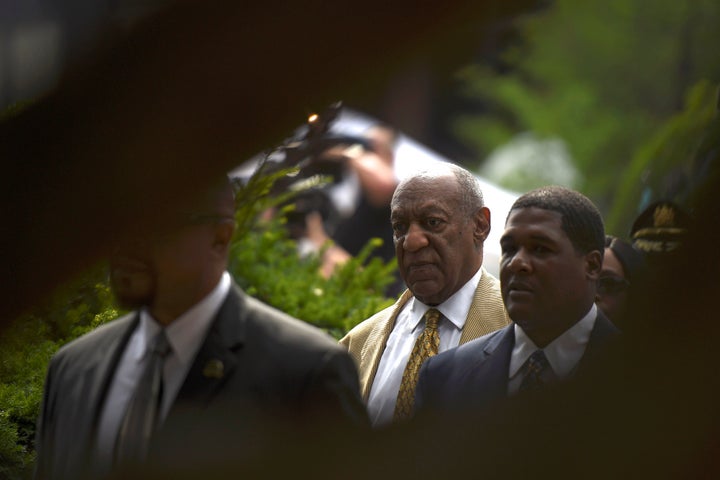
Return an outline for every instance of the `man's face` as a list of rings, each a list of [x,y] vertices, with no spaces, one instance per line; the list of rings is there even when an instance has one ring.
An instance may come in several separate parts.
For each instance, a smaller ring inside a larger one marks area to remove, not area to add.
[[[146,305],[149,309],[176,310],[180,313],[204,296],[205,285],[211,276],[212,266],[217,264],[216,252],[213,251],[214,231],[214,224],[207,222],[195,222],[177,219],[156,226],[153,230],[130,236],[118,244],[110,260],[110,275],[111,285],[119,303],[126,308],[138,308]]]
[[[442,303],[466,283],[480,267],[482,260],[482,243],[489,232],[489,211],[484,207],[472,218],[468,218],[461,209],[460,196],[455,175],[446,175],[431,179],[417,178],[409,181],[397,192],[392,206],[391,217],[396,255],[400,272],[406,284],[416,298],[425,304],[434,305]]]
[[[531,207],[512,210],[509,214],[501,241],[500,279],[503,299],[509,315],[535,342],[548,343],[566,330],[581,318],[589,309],[594,299],[594,283],[599,272],[601,258],[598,251],[584,255],[577,252],[562,227],[561,213]]]

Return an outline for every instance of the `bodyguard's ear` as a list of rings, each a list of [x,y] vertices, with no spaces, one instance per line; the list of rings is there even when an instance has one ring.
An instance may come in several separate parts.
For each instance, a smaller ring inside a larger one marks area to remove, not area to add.
[[[587,273],[589,279],[595,280],[599,277],[602,267],[602,254],[600,251],[594,250],[585,255],[586,267]]]
[[[475,226],[474,237],[476,241],[481,244],[486,240],[490,232],[491,227],[490,220],[490,210],[486,207],[482,207],[476,212],[475,217]]]

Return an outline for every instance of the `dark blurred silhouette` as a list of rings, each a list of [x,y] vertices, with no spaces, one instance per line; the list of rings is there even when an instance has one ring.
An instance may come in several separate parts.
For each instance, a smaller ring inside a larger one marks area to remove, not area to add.
[[[110,245],[132,221],[150,222],[143,200],[152,192],[157,200],[171,204],[191,189],[277,141],[298,122],[293,112],[343,98],[359,106],[374,105],[387,80],[420,50],[443,60],[432,67],[446,68],[468,54],[477,25],[523,10],[529,2],[426,2],[369,2],[362,3],[322,2],[322,8],[310,3],[185,2],[140,25],[84,67],[69,74],[58,88],[0,126],[0,156],[5,167],[2,186],[5,231],[0,248],[7,279],[2,290],[3,324],[45,296],[50,289],[107,253]],[[715,299],[720,297],[717,267],[720,263],[720,203],[720,121],[716,119],[699,151],[691,205],[696,224],[654,288],[642,290],[628,312],[635,328],[627,329],[625,346],[601,365],[592,381],[566,385],[562,396],[547,395],[526,403],[519,399],[485,415],[460,419],[433,433],[417,424],[398,425],[383,432],[338,439],[331,428],[315,424],[313,441],[299,441],[299,434],[277,437],[272,429],[259,436],[257,448],[242,450],[219,428],[213,442],[214,454],[199,458],[188,451],[136,478],[282,478],[433,478],[468,476],[511,478],[715,478],[720,475],[719,382],[714,363],[720,333]],[[373,35],[353,36],[347,32],[366,32],[371,12]]]
[[[161,464],[190,450],[202,457],[219,431],[228,432],[228,440],[243,450],[257,445],[259,432],[307,431],[306,440],[314,438],[308,424],[332,425],[337,435],[348,435],[353,428],[370,426],[360,395],[356,368],[347,352],[327,334],[249,297],[234,284],[226,268],[235,225],[233,189],[227,178],[220,178],[215,186],[188,193],[188,200],[164,211],[163,219],[148,229],[133,229],[127,241],[119,241],[110,258],[110,280],[117,302],[132,311],[63,346],[50,360],[35,444],[37,451],[36,479],[98,478],[131,465]]]
[[[8,321],[49,293],[60,281],[78,273],[108,253],[109,240],[116,238],[130,222],[152,222],[143,203],[151,194],[158,203],[170,205],[192,187],[233,168],[241,160],[279,142],[297,124],[296,111],[326,105],[340,98],[372,112],[382,100],[386,84],[412,60],[421,61],[439,73],[448,72],[473,53],[474,38],[487,25],[522,10],[531,1],[521,0],[501,4],[465,1],[426,4],[420,9],[414,1],[389,2],[366,0],[360,9],[353,2],[237,2],[225,0],[176,1],[104,42],[63,76],[58,87],[0,124],[0,154],[4,169],[0,187],[6,228],[0,248],[8,281],[2,290],[3,320]],[[366,30],[371,19],[373,35],[348,35]]]

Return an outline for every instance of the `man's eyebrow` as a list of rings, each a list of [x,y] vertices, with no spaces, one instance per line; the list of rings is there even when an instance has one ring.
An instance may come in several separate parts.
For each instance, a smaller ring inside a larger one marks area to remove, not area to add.
[[[545,234],[539,233],[535,234],[531,234],[529,239],[536,241],[555,242],[555,240],[551,237]]]
[[[555,243],[556,241],[551,237],[545,234],[539,233],[529,235],[529,239],[533,241],[551,242]],[[514,241],[514,236],[510,233],[506,233],[501,236],[499,240],[500,244],[504,241]]]
[[[420,207],[413,211],[422,216],[435,215],[445,215],[449,216],[452,212],[439,206],[435,205],[429,205]],[[391,218],[413,216],[413,212],[403,209],[402,210],[398,209],[397,211],[391,212]]]
[[[419,208],[418,211],[424,214],[433,214],[438,213],[446,215],[450,215],[450,211],[434,203]]]

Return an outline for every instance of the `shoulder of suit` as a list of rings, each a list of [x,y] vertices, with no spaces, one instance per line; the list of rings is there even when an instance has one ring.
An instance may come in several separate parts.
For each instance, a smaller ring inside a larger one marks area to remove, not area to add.
[[[376,313],[372,316],[356,325],[341,339],[341,343],[349,342],[361,338],[366,338],[372,330],[376,326],[391,315],[394,306],[390,306]]]
[[[398,299],[395,303],[374,314],[351,329],[340,341],[341,344],[349,347],[354,344],[364,343],[370,335],[376,328],[380,328],[385,322],[393,316],[393,315],[410,297],[409,291],[406,290]]]
[[[135,312],[120,317],[100,326],[62,346],[53,356],[53,362],[57,362],[63,359],[71,360],[88,354],[92,354],[100,350],[104,349],[119,338],[126,333],[136,319],[137,313]]]
[[[504,334],[510,329],[514,328],[512,324],[511,324],[504,327],[469,341],[464,344],[459,346],[455,349],[459,355],[473,355],[484,350],[489,346],[495,346],[501,339]]]
[[[338,349],[336,340],[319,328],[304,321],[291,316],[253,297],[243,293],[243,299],[247,322],[254,332],[262,332],[266,341],[289,345],[293,344],[306,349],[316,348],[329,349]]]
[[[384,309],[358,324],[345,335],[338,343],[344,346],[353,358],[357,365],[360,365],[363,350],[369,339],[377,328],[381,328],[384,323],[388,321],[392,314],[395,305]]]
[[[483,281],[492,286],[499,289],[500,287],[500,280],[491,273],[486,270],[484,266],[481,266],[482,272],[481,278],[481,282]]]
[[[490,273],[485,270],[484,267],[480,267],[483,269],[481,278],[478,284],[477,290],[483,293],[483,297],[485,301],[494,304],[503,305],[502,301],[501,286],[500,281]]]
[[[446,374],[458,368],[463,368],[473,362],[485,356],[485,349],[490,344],[497,343],[500,336],[506,331],[506,327],[467,342],[455,348],[452,348],[436,355],[427,360],[428,364],[436,371],[439,369]]]
[[[603,342],[607,341],[612,342],[619,339],[622,335],[622,333],[602,311],[598,309],[596,320],[591,335],[591,340],[595,339]]]
[[[367,349],[375,342],[381,342],[385,328],[392,319],[394,315],[398,312],[411,296],[409,290],[406,290],[398,299],[394,304],[378,312],[357,325],[352,329],[338,342],[346,348],[358,366],[362,365],[364,356]]]
[[[445,351],[427,360],[427,376],[431,375],[436,380],[447,377],[456,372],[464,371],[469,366],[481,361],[487,356],[485,352],[486,346],[492,342],[495,342],[498,338],[507,329],[501,329],[470,341],[457,347]]]
[[[356,325],[339,341],[342,343],[347,343],[351,341],[355,341],[359,338],[367,338],[371,331],[386,320],[388,319],[412,297],[412,296],[407,289],[393,304],[388,307],[384,308]]]

